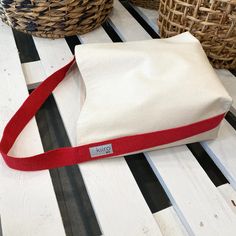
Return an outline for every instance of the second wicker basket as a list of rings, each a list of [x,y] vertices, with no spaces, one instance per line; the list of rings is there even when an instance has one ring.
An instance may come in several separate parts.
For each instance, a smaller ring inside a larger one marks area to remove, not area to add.
[[[193,35],[199,39],[210,61],[215,68],[236,69],[236,0],[164,0],[160,0],[160,9],[158,25],[159,25],[161,37],[169,37],[189,30]]]

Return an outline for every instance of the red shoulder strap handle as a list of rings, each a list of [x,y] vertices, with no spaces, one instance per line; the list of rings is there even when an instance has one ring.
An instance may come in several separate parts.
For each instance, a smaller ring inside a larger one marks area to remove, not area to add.
[[[71,165],[91,160],[114,156],[119,156],[125,154],[139,151],[166,144],[190,137],[210,130],[218,126],[224,117],[224,114],[219,115],[214,117],[191,124],[166,130],[152,132],[152,133],[141,134],[118,138],[110,140],[76,147],[60,148],[30,157],[11,157],[8,153],[18,136],[27,124],[34,116],[38,110],[55,88],[63,79],[75,60],[74,58],[71,62],[50,76],[35,89],[28,97],[8,123],[4,130],[1,142],[0,143],[0,151],[7,165],[14,169],[28,171],[48,169],[70,165]],[[98,148],[98,153],[100,148],[105,146],[102,145],[108,145],[112,149],[108,152],[104,152],[100,155],[95,155],[95,157],[91,157],[91,149]]]

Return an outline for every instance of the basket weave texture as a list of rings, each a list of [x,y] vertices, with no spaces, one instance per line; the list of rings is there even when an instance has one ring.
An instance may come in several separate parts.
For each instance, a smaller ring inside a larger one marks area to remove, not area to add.
[[[113,0],[0,0],[0,18],[6,23],[17,30],[37,36],[41,37],[56,38],[78,34],[84,34],[101,25],[106,19],[111,10],[112,10]]]
[[[129,1],[135,5],[146,8],[151,9],[153,9],[158,10],[159,6],[159,0],[131,0]]]
[[[169,37],[189,30],[193,35],[199,39],[210,61],[215,68],[236,69],[236,0],[160,0],[160,13],[158,23],[160,30],[161,37]]]

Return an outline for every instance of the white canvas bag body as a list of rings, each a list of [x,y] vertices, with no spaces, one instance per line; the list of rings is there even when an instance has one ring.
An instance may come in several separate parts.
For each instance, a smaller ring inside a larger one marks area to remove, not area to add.
[[[0,149],[6,163],[12,168],[24,170],[35,170],[51,168],[78,163],[101,158],[119,156],[149,150],[211,139],[216,137],[220,123],[231,106],[232,100],[220,82],[214,70],[209,63],[199,41],[189,33],[185,33],[168,39],[158,39],[136,42],[77,45],[75,51],[75,58],[84,83],[85,99],[77,123],[77,147],[69,148],[61,148],[31,157],[23,158],[17,158],[7,155],[17,136],[51,92],[64,77],[73,62],[58,71],[39,86],[15,115],[6,127],[1,143]],[[12,127],[18,125],[19,115],[23,122],[15,133]],[[6,137],[13,132],[13,138]],[[30,113],[26,118],[23,113]]]

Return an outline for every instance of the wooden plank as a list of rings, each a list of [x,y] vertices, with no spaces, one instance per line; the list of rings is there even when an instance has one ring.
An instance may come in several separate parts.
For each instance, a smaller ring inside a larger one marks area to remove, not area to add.
[[[36,61],[34,62],[22,63],[22,68],[25,78],[27,84],[29,89],[32,88],[32,89],[38,86],[40,82],[41,82],[46,78],[46,74],[45,73],[43,69],[42,71],[42,65],[41,61]]]
[[[229,206],[236,215],[236,191],[232,188],[230,184],[225,184],[223,185],[222,185],[218,187],[217,187],[220,192],[226,201]]]
[[[134,6],[133,7],[139,14],[152,28],[158,35],[159,33],[159,29],[157,25],[158,13],[156,10],[153,10],[140,7]]]
[[[233,128],[228,122],[224,120],[217,139],[212,141],[202,142],[202,145],[209,155],[213,160],[228,180],[234,189],[236,189],[236,161],[234,157],[234,146],[236,143],[236,132]],[[232,73],[227,70],[216,70],[216,74],[217,73],[221,81],[233,99],[233,104],[231,108],[232,113],[236,116],[236,77]]]
[[[186,146],[178,146],[180,147],[171,148],[145,153],[147,159],[159,180],[162,184],[172,203],[172,204],[181,220],[186,228],[189,234],[194,235],[235,235],[236,229],[236,218],[232,211],[211,181]]]
[[[227,91],[228,91],[230,95],[233,99],[233,103],[231,109],[232,113],[236,116],[236,78],[230,71],[221,69],[223,70],[215,70],[220,79],[222,83],[225,87]]]
[[[210,141],[203,142],[201,143],[205,150],[225,176],[228,180],[234,189],[236,189],[236,163],[235,154],[236,136],[236,132],[230,124],[225,120],[224,120],[220,129],[219,134],[217,139]]]
[[[1,157],[0,164],[0,203],[1,221],[4,222],[3,233],[4,236],[13,235],[65,235],[64,229],[50,177],[49,171],[31,172],[21,172],[13,170],[7,167]],[[0,50],[2,55],[0,58],[1,84],[0,89],[0,114],[0,134],[2,134],[3,129],[7,122],[11,117],[27,96],[27,90],[16,46],[10,28],[2,23],[0,23]],[[24,155],[39,153],[43,151],[35,120],[33,119],[22,133],[11,151],[11,154]],[[7,42],[7,47],[5,46]]]
[[[227,70],[216,70],[217,73],[223,84],[231,95],[234,101],[231,111],[235,114],[236,114],[235,104],[236,98],[236,79],[234,75]],[[236,204],[235,196],[235,192],[229,184],[225,184],[223,185],[218,187],[218,189],[221,193],[232,210],[236,211]],[[159,32],[158,26],[157,26],[155,17],[157,16],[155,11],[146,9],[139,7],[134,6],[135,10],[148,22],[156,32]],[[232,166],[232,169],[236,167],[234,166],[236,165]],[[233,159],[233,155],[232,154],[231,159]],[[231,131],[233,131],[232,128],[231,126]],[[162,229],[161,225],[160,228]]]
[[[58,69],[65,65],[68,61],[70,61],[73,57],[68,45],[65,40],[66,39],[57,39],[55,40],[43,38],[33,37],[34,39],[35,44],[37,45],[36,48],[41,48],[40,53],[39,55],[41,59],[44,58],[40,61],[48,66],[44,66],[45,72],[46,75],[50,75]],[[52,53],[47,53],[49,52],[54,52]]]
[[[102,43],[107,43],[112,42],[112,41],[105,32],[105,30],[101,27],[98,28],[93,31],[83,35],[78,36],[79,40],[80,38],[81,43],[99,43],[97,42]]]
[[[172,206],[165,209],[154,214],[154,216],[162,232],[163,236],[187,236],[188,234],[181,221],[180,220],[173,207]]]
[[[80,164],[80,168],[87,186],[90,186],[88,191],[92,200],[93,205],[95,209],[104,235],[115,235],[161,235],[156,223],[153,223],[154,219],[133,177],[131,177],[131,173],[124,159],[122,158],[116,158],[112,159],[109,159]]]
[[[115,159],[106,160],[90,163],[85,163],[79,166],[84,180],[92,203],[103,233],[106,235],[114,235],[114,231],[119,235],[159,235],[161,234],[157,224],[154,219],[123,157]],[[79,106],[81,99],[79,91],[80,89],[79,71],[75,69],[61,85],[55,90],[54,95],[56,101],[72,145],[76,145],[76,122],[79,115]],[[54,65],[58,61],[57,69],[61,66],[60,61],[57,57],[48,57],[49,54],[54,54],[58,46],[64,51],[68,50],[63,41],[61,45],[54,46],[53,43],[50,48],[46,46],[47,56],[44,52],[46,47],[35,40],[36,47],[40,56],[43,67],[47,75],[49,75],[50,68],[47,68],[52,64],[49,60],[53,60]],[[93,32],[93,36],[87,35],[80,37],[84,43],[99,42],[111,42],[110,38],[106,35],[104,30],[101,28]],[[124,199],[124,193],[126,197]]]
[[[110,17],[110,22],[114,29],[123,41],[133,41],[151,39],[151,37],[141,26],[130,14],[122,5],[118,0],[114,0],[114,8]]]
[[[41,81],[71,60],[73,56],[65,39],[56,39],[58,40],[45,39],[34,37],[34,41],[38,52],[41,59],[40,63],[34,63],[34,65],[29,64],[24,66],[24,72],[27,77],[28,81],[28,85],[36,83]],[[62,104],[58,108],[63,119],[63,120],[70,120],[71,124],[74,124],[74,126],[69,125],[68,127],[66,122],[64,124],[68,133],[73,133],[73,140],[70,139],[71,143],[75,143],[76,135],[75,133],[76,129],[75,130],[76,123],[79,113],[78,109],[70,109],[70,111],[65,111],[65,109],[59,109],[62,107],[67,106],[68,102],[72,99],[80,100],[79,87],[79,78],[80,76],[78,70],[74,70],[69,73],[68,78],[61,83],[53,93],[55,97],[57,104]],[[38,72],[33,81],[32,77],[30,76],[32,70],[36,70]],[[61,94],[60,93],[61,90],[63,90],[64,95],[63,97],[57,96],[57,93]]]
[[[154,213],[154,216],[164,236],[179,236],[188,235],[188,234],[186,230],[175,211],[173,207],[171,206],[161,211]],[[236,191],[232,188],[230,184],[225,184],[223,185],[217,187],[217,188],[229,206],[233,211],[236,215]]]
[[[85,236],[96,235],[101,235],[100,227],[99,226],[90,201],[87,192],[80,170],[76,165],[73,165],[50,170],[50,174],[56,195],[62,218],[66,234],[67,235],[81,235]],[[37,124],[39,129],[41,140],[45,151],[51,150],[63,146],[70,146],[69,138],[68,137],[54,99],[51,95],[36,115]]]

